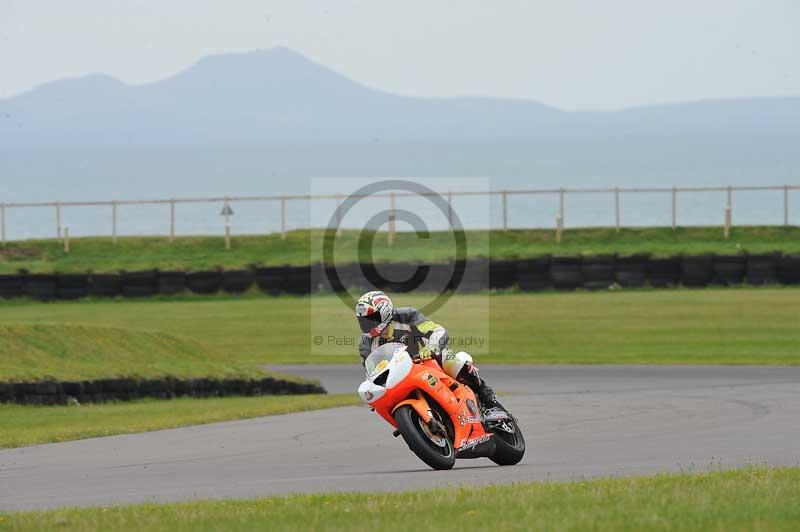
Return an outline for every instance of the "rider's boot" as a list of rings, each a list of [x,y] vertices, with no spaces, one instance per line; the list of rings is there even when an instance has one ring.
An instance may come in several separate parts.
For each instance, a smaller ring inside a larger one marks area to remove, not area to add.
[[[477,367],[471,363],[467,363],[462,369],[458,376],[458,380],[471,388],[475,392],[483,407],[488,409],[496,405],[496,396],[492,388],[482,379],[479,376]]]

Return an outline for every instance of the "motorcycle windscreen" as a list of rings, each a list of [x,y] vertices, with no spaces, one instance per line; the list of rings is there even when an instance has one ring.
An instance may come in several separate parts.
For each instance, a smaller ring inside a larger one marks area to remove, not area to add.
[[[372,351],[365,361],[364,367],[365,367],[367,377],[371,378],[383,371],[388,365],[394,354],[397,350],[407,348],[404,344],[397,342],[390,342],[379,347]]]

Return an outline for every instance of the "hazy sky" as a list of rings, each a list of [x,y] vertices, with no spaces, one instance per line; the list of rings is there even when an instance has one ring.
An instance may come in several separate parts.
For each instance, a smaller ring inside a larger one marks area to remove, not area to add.
[[[476,95],[533,99],[565,109],[609,109],[643,104],[715,98],[800,94],[800,0],[587,0],[419,1],[339,0],[332,2],[301,0],[242,0],[230,1],[0,0],[0,98],[14,95],[46,81],[91,73],[106,73],[132,84],[165,78],[206,55],[287,46],[358,81],[387,91],[418,96]]]

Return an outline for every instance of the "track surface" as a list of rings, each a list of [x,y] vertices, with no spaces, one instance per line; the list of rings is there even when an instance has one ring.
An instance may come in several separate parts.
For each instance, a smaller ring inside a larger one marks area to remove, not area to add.
[[[765,367],[485,366],[482,373],[497,390],[508,393],[503,401],[519,418],[528,443],[527,456],[519,466],[500,468],[485,459],[460,461],[452,472],[433,472],[408,451],[401,438],[392,438],[390,427],[363,406],[342,408],[0,451],[0,511],[63,506],[232,497],[251,497],[292,492],[403,490],[463,483],[486,483],[641,474],[763,462],[776,465],[798,465],[800,453],[800,367]],[[317,377],[333,392],[352,391],[362,376],[358,367],[280,367],[275,369]]]

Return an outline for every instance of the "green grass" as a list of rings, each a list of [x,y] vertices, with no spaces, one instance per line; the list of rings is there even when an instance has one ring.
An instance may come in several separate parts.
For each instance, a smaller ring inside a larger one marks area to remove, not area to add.
[[[12,273],[21,268],[34,272],[69,272],[135,270],[154,268],[188,270],[243,267],[251,264],[270,265],[291,264],[300,265],[319,260],[323,234],[321,230],[297,230],[289,233],[285,241],[278,234],[234,237],[232,251],[226,251],[222,237],[180,237],[173,243],[162,237],[123,237],[113,246],[110,238],[76,238],[71,240],[71,251],[66,255],[60,242],[53,240],[33,240],[8,243],[0,249],[0,273]],[[567,229],[561,244],[556,244],[553,230],[471,231],[467,233],[468,257],[517,258],[551,254],[564,255],[612,253],[629,254],[646,252],[659,255],[711,253],[766,252],[773,251],[800,252],[800,227],[734,227],[729,240],[723,240],[721,228],[707,227],[669,229],[664,228],[623,229],[619,234],[608,228]],[[414,233],[398,233],[395,246],[388,246],[385,233],[376,236],[373,257],[377,262],[406,260],[432,262],[451,261],[455,254],[452,234],[434,231],[428,239],[419,239]],[[342,231],[336,242],[337,262],[353,262],[358,255],[358,231]]]
[[[176,336],[163,330],[144,331],[119,327],[109,327],[86,324],[59,323],[53,324],[8,324],[4,318],[0,323],[0,380],[32,380],[47,377],[63,380],[86,380],[119,376],[144,377],[161,377],[169,375],[180,378],[195,377],[237,377],[264,376],[256,368],[241,365],[187,336]]]
[[[89,531],[110,530],[185,531],[318,530],[334,531],[365,530],[397,531],[434,529],[444,531],[489,530],[676,530],[687,531],[726,530],[794,531],[800,526],[800,468],[749,468],[733,471],[552,483],[539,482],[504,486],[450,488],[416,492],[300,495],[249,500],[202,501],[172,504],[146,504],[106,508],[70,509],[9,514],[0,517],[0,528],[19,531],[52,529]]]
[[[357,395],[353,394],[210,398],[203,399],[147,400],[74,406],[31,406],[0,404],[0,448],[4,448],[155,430],[223,421],[350,405],[361,403]]]
[[[452,336],[461,338],[473,335],[488,342],[468,349],[479,362],[536,363],[729,364],[800,364],[800,291],[794,288],[742,288],[734,289],[676,290],[476,295],[456,295],[432,317],[447,327]],[[0,323],[7,324],[105,327],[161,333],[193,340],[232,367],[250,367],[270,363],[356,363],[359,359],[354,344],[358,331],[351,311],[334,296],[296,297],[247,296],[240,298],[222,296],[176,300],[59,302],[46,304],[20,301],[0,302]],[[3,350],[0,356],[0,376],[7,377],[11,371],[20,371],[14,355]],[[396,305],[421,305],[429,299],[422,295],[394,295]],[[29,373],[54,373],[49,361],[47,366],[24,368]],[[328,335],[348,340],[352,345],[327,345]],[[312,337],[319,335],[327,340],[319,349],[312,345]]]

